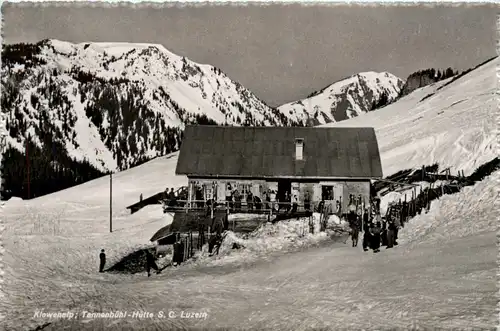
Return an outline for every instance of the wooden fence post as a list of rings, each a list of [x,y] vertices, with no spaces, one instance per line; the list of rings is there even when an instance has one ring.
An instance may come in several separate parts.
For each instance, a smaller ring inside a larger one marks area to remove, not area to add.
[[[193,252],[194,254],[193,249],[193,235],[191,230],[190,233],[190,255],[192,256],[194,255]]]

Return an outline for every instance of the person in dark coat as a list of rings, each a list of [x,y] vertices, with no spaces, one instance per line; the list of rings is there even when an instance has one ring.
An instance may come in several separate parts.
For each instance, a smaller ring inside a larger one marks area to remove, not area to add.
[[[359,220],[355,215],[351,224],[350,223],[351,229],[351,235],[352,243],[352,247],[357,247],[358,240],[359,236]]]
[[[174,189],[172,187],[170,191],[168,194],[168,203],[169,207],[173,207],[177,206],[177,199],[175,195]]]
[[[268,210],[272,208],[271,203],[270,194],[271,193],[267,192],[265,198],[266,203],[265,204],[265,209]]]
[[[145,251],[146,257],[146,266],[148,277],[152,276],[151,275],[150,270],[151,272],[151,269],[157,270],[156,271],[158,275],[161,272],[158,267],[156,263],[155,258],[149,249]]]
[[[238,190],[235,190],[233,194],[234,204],[234,208],[235,210],[240,211],[241,209],[241,200],[242,198]]]
[[[225,217],[224,215],[223,225],[224,231],[227,231],[229,228],[229,221],[228,216],[230,216],[226,213]]]
[[[209,242],[209,256],[217,255],[219,254],[219,250],[222,244],[223,240],[223,235],[219,233],[215,233],[217,234],[212,235]]]
[[[247,204],[248,210],[253,210],[253,195],[250,191],[247,195]]]
[[[216,233],[214,234],[220,235],[224,230],[224,225],[222,220],[218,219],[215,217],[212,218],[211,229],[211,233]]]
[[[342,208],[341,204],[339,200],[336,200],[336,204],[334,213],[340,218],[342,217]]]
[[[363,228],[363,232],[365,232],[366,224],[370,223],[369,222],[369,212],[367,208],[366,207],[363,215],[363,220],[362,224]]]
[[[370,246],[371,240],[372,240],[371,235],[370,228],[374,227],[373,226],[373,223],[368,223],[368,222],[364,224],[364,232],[362,246],[363,244],[363,250],[366,252]]]
[[[374,253],[376,253],[380,252],[380,243],[381,239],[380,237],[381,229],[381,225],[378,221],[373,228],[371,230],[371,249],[372,247]]]
[[[255,207],[257,210],[261,210],[262,208],[262,202],[260,198],[261,197],[255,196],[254,195],[253,199],[255,206]]]
[[[305,193],[304,202],[304,209],[307,211],[311,210],[310,209],[311,200],[310,197],[310,193],[308,192]]]
[[[323,200],[321,200],[318,205],[318,209],[317,212],[322,213],[323,213],[325,204],[325,201]]]
[[[357,220],[357,216],[355,211],[350,210],[347,215],[347,219],[350,227],[353,228],[354,224],[358,222],[355,221]]]
[[[387,246],[388,244],[388,239],[387,241],[388,236],[387,221],[383,221],[382,223],[381,232],[381,246]]]
[[[104,267],[106,262],[106,258],[105,251],[106,250],[102,249],[100,255],[99,254],[100,259],[100,263],[99,272],[103,272],[104,271]]]
[[[287,191],[285,192],[284,201],[282,202],[286,203],[283,205],[283,207],[287,213],[290,212],[291,208],[291,196],[289,192]],[[281,208],[281,205],[280,206]]]
[[[214,254],[218,254],[219,252],[220,245],[222,244],[222,233],[224,229],[223,221],[219,220],[214,217],[212,221],[211,232],[212,234],[209,241],[209,252],[211,257]],[[215,249],[215,252],[212,251]]]
[[[231,185],[228,183],[226,187],[226,197],[227,207],[230,209],[228,210],[232,210],[233,206],[233,202],[232,189]]]
[[[395,224],[394,229],[394,246],[397,246],[398,245],[397,238],[398,240],[398,236],[399,226],[398,228],[397,224]]]
[[[396,227],[395,223],[391,220],[390,220],[387,227],[387,245],[386,249],[391,248],[394,246],[395,240],[395,233]]]

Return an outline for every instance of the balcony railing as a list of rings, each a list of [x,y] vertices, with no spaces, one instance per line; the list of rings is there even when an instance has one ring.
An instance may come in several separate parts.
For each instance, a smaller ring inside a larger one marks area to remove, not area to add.
[[[314,212],[324,212],[325,210],[319,210],[320,201],[312,201],[308,203],[280,202],[276,201],[272,202],[254,202],[250,203],[246,201],[237,202],[231,201],[216,201],[207,204],[207,201],[203,200],[167,200],[162,200],[164,212],[189,211],[203,211],[212,210],[215,212],[223,210],[230,213],[263,213],[277,214],[299,212],[309,211]],[[341,212],[336,212],[334,206],[332,206],[328,212],[330,214],[340,214]]]

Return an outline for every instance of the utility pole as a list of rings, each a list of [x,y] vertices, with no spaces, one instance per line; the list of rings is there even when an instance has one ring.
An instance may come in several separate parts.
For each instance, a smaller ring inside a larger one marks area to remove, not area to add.
[[[3,156],[6,146],[6,138],[7,134],[6,123],[6,117],[4,114],[0,114],[0,163],[1,165],[3,160]],[[2,169],[0,166],[0,193],[4,190],[3,185],[4,187],[4,176],[6,176],[2,173]],[[2,199],[1,195],[0,197],[0,201]]]
[[[31,182],[30,175],[30,171],[29,152],[29,132],[26,139],[26,153],[27,171],[27,191],[28,189],[27,195],[27,199],[30,199],[30,180]]]
[[[109,219],[110,229],[110,233],[112,233],[112,172],[110,172],[110,210]]]

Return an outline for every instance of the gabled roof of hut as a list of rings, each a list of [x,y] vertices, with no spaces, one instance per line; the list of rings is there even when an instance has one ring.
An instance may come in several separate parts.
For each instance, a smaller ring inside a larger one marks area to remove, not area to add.
[[[374,128],[318,127],[232,127],[224,126],[192,125],[185,128],[176,171],[177,175],[208,177],[271,178],[345,178],[370,179],[383,177],[380,155]],[[303,160],[296,160],[295,155],[297,138],[303,142]]]

